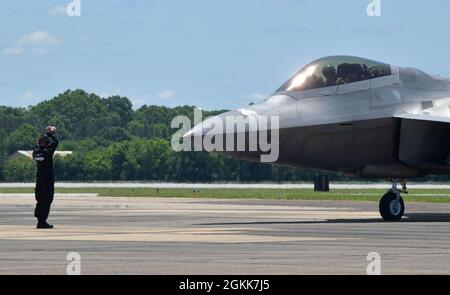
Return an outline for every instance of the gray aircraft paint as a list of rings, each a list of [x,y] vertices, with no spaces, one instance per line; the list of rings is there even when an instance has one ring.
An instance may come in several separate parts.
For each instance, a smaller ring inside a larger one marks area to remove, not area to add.
[[[335,171],[340,171],[366,177],[411,177],[432,174],[450,173],[450,125],[450,80],[431,76],[417,69],[392,66],[390,75],[352,83],[301,91],[286,91],[276,92],[264,101],[244,108],[218,115],[223,120],[228,116],[245,116],[252,113],[261,116],[279,116],[280,140],[278,163],[288,165]],[[225,152],[234,157],[258,162],[260,152]],[[202,136],[206,133],[199,124],[184,136]],[[249,130],[236,130],[238,134]]]

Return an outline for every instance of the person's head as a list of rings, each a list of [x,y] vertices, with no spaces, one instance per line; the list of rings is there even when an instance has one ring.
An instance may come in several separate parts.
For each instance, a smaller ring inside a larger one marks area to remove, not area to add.
[[[50,138],[46,135],[44,135],[40,137],[37,141],[37,145],[41,148],[46,148],[50,146],[51,142]]]
[[[326,84],[330,86],[335,84],[335,83],[337,79],[337,74],[336,69],[334,66],[330,65],[326,65],[322,70],[322,74],[325,76],[326,80]]]
[[[56,132],[57,131],[55,126],[48,126],[46,129],[46,133],[50,135],[54,135]]]

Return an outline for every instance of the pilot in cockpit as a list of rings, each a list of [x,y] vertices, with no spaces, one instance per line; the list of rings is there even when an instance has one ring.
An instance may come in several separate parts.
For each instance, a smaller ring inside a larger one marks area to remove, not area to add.
[[[337,76],[336,69],[334,66],[330,65],[323,66],[322,73],[325,78],[325,79],[324,83],[326,87],[336,85],[337,80]]]

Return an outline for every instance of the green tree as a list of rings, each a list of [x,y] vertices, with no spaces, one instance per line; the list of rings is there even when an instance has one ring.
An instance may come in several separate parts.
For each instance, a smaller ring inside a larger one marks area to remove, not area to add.
[[[33,126],[28,124],[24,124],[12,132],[6,139],[6,147],[8,154],[12,154],[18,150],[29,150],[33,149],[36,145],[36,141],[39,136],[39,134]]]
[[[131,139],[131,136],[126,129],[118,127],[108,127],[110,128],[105,128],[98,131],[96,138],[97,143],[98,145],[109,146],[110,144],[119,142],[128,141]]]
[[[24,124],[25,120],[26,110],[22,108],[15,108],[0,106],[0,130],[3,130],[6,134],[7,135],[19,127],[20,125]]]
[[[4,180],[4,176],[3,171],[4,173],[4,167],[6,160],[7,156],[6,141],[6,133],[5,131],[0,129],[0,181]]]
[[[60,125],[65,139],[74,139],[78,140],[95,136],[97,130],[107,127],[125,127],[128,122],[132,119],[133,113],[129,100],[125,98],[115,96],[107,99],[103,99],[96,95],[87,93],[82,90],[68,90],[51,100],[40,103],[30,109],[26,117],[31,124],[39,128],[44,128],[49,124]]]
[[[90,138],[86,138],[88,139],[78,140],[64,140],[60,141],[60,144],[58,148],[59,150],[72,151],[79,152],[80,154],[84,154],[90,151],[92,151],[98,148],[99,148],[99,144],[97,140]]]
[[[128,123],[126,128],[129,133],[137,137],[144,137],[146,132],[145,129],[146,129],[145,126],[144,122],[143,122],[139,120],[133,120]]]
[[[112,96],[106,99],[103,99],[109,113],[117,116],[118,120],[112,123],[117,126],[124,127],[129,122],[133,119],[134,113],[131,102],[128,98],[124,97],[116,96]]]
[[[169,176],[168,169],[168,160],[171,154],[171,146],[166,140],[160,139],[141,141],[136,145],[137,149],[136,152],[137,158],[137,162],[141,170],[140,173],[141,177],[146,180],[168,180]]]
[[[84,166],[82,153],[78,152],[74,152],[73,154],[65,157],[55,157],[54,162],[55,177],[57,181],[71,181],[93,180],[92,178],[86,177],[88,176],[85,170]]]
[[[29,182],[35,180],[36,166],[35,162],[33,160],[23,157],[19,157],[14,159],[10,159],[5,163],[4,172],[4,177],[5,181],[12,182]]]
[[[112,156],[107,148],[99,148],[99,149],[87,152],[83,158],[83,170],[84,174],[82,179],[91,181],[96,180],[118,180],[112,177],[114,173],[117,173],[113,170],[112,163]]]

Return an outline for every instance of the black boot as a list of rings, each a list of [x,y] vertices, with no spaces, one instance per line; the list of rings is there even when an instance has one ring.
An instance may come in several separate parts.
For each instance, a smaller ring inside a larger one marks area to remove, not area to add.
[[[54,228],[54,226],[49,224],[45,221],[38,221],[37,227],[35,228],[40,229],[50,229]]]

